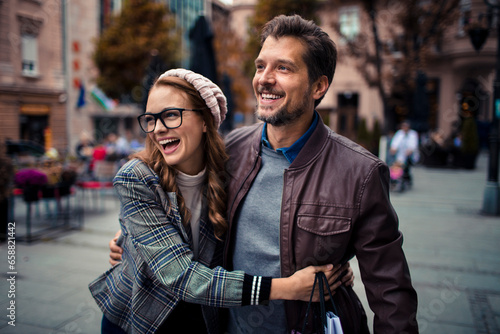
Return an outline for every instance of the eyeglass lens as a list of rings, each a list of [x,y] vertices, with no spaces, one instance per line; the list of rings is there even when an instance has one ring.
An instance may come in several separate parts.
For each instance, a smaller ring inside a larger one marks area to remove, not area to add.
[[[139,117],[139,121],[142,128],[145,132],[150,132],[154,131],[158,118],[160,118],[164,126],[171,129],[179,127],[181,125],[182,119],[181,109],[169,109],[161,112],[157,114],[144,114]]]

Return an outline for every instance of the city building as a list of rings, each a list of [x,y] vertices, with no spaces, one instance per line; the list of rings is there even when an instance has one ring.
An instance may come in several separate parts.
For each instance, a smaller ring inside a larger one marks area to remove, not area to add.
[[[106,97],[95,83],[98,73],[92,61],[95,41],[109,22],[109,15],[121,12],[124,0],[103,0],[90,2],[81,0],[64,1],[60,0],[2,0],[0,4],[0,115],[0,140],[31,140],[47,148],[54,147],[61,153],[73,153],[81,135],[91,136],[98,143],[111,131],[123,135],[130,131],[134,137],[142,136],[134,120],[141,111],[141,106],[129,103],[118,103]],[[463,114],[472,111],[478,123],[483,146],[491,117],[497,34],[492,28],[481,51],[476,51],[471,44],[467,30],[481,15],[489,12],[484,0],[460,0],[454,23],[449,25],[432,49],[423,69],[425,81],[421,95],[426,102],[419,130],[424,137],[431,136],[439,145],[448,146],[455,135]],[[339,59],[332,87],[318,108],[326,123],[334,130],[357,141],[361,122],[371,131],[385,123],[384,107],[379,88],[365,75],[374,69],[360,66],[350,55],[347,46],[349,39],[364,34],[368,37],[371,28],[369,19],[359,0],[339,1],[321,1],[318,15],[322,28],[331,35],[339,50]],[[253,15],[256,0],[234,0],[230,3],[218,0],[161,0],[175,16],[182,40],[179,50],[182,60],[180,66],[191,68],[191,42],[189,33],[201,15],[218,30],[228,27],[243,47],[248,35],[248,19]],[[243,73],[236,73],[236,69],[241,68],[241,59],[222,54],[218,50],[218,77],[225,73],[237,78],[239,97],[244,96],[247,104],[236,112],[244,117],[243,124],[255,122],[252,110],[255,103],[251,86],[251,78],[243,78]],[[396,17],[400,4],[393,2],[394,7],[377,7],[377,26],[384,48],[392,49],[392,54],[382,57],[383,70],[390,74],[392,61],[398,57],[398,41],[392,38],[399,29]],[[393,130],[402,118],[413,116],[392,97],[391,113],[396,115]],[[366,40],[366,48],[373,48],[373,40]],[[496,26],[495,15],[490,26]],[[374,2],[376,6],[382,6],[382,2]],[[222,43],[222,49],[229,47]]]
[[[143,101],[144,88],[130,92],[130,101],[115,101],[108,98],[95,83],[98,71],[93,62],[92,57],[95,47],[95,41],[109,24],[109,16],[118,15],[124,6],[124,0],[102,0],[98,2],[89,2],[81,0],[67,2],[66,15],[68,19],[66,25],[68,47],[66,51],[68,82],[68,109],[70,140],[70,150],[74,149],[82,136],[90,136],[97,143],[102,142],[109,133],[115,133],[120,136],[144,140],[144,135],[137,125],[136,117],[142,112],[143,106],[139,102]],[[187,1],[173,0],[161,0],[175,17],[177,30],[181,36],[181,43],[178,51],[181,56],[180,66],[190,68],[190,60],[191,42],[189,33],[199,16],[206,16],[210,18],[212,12],[210,2],[206,0],[191,0]]]
[[[483,0],[461,0],[458,5],[457,14],[453,23],[449,25],[433,48],[431,55],[423,68],[425,75],[424,97],[427,101],[425,119],[421,131],[424,137],[428,135],[438,140],[440,145],[446,146],[453,139],[464,108],[473,109],[479,125],[479,130],[483,140],[487,131],[487,125],[491,120],[494,72],[496,57],[496,20],[494,15],[490,34],[480,52],[474,49],[467,34],[468,22],[480,15],[485,17],[489,10]],[[353,0],[339,2],[321,1],[318,13],[321,27],[329,34],[336,43],[339,51],[339,58],[332,86],[318,108],[326,123],[334,130],[352,139],[356,140],[359,123],[363,120],[370,131],[377,123],[381,126],[385,120],[382,100],[377,86],[365,78],[364,70],[370,71],[367,64],[361,69],[354,59],[350,57],[346,39],[353,39],[362,34],[370,37],[370,19],[364,10],[361,1]],[[386,47],[394,49],[389,58],[398,58],[397,41],[389,39],[399,29],[396,14],[406,6],[401,2],[393,2],[391,7],[381,7],[383,2],[374,2],[378,15],[376,21],[379,34]],[[231,10],[231,28],[244,39],[248,30],[248,18],[253,15],[256,0],[234,0]],[[390,111],[397,115],[393,127],[404,118],[413,116],[403,107],[395,103]],[[382,66],[391,73],[390,62],[387,57],[382,59]],[[365,40],[365,47],[373,49],[374,40]],[[422,1],[422,5],[427,5],[430,1]]]
[[[0,142],[25,140],[35,142],[47,148],[55,148],[65,153],[68,143],[66,109],[67,93],[66,95],[63,54],[62,3],[57,0],[42,1],[14,0],[0,1],[0,71]]]

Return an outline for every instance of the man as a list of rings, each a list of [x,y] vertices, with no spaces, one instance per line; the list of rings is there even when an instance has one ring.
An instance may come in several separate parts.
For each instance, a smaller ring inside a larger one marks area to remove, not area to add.
[[[411,283],[409,271],[402,248],[402,236],[398,229],[398,221],[389,199],[389,172],[385,164],[358,145],[335,133],[325,126],[315,109],[324,96],[332,81],[336,63],[336,50],[333,41],[316,25],[297,16],[278,16],[266,24],[261,35],[261,50],[257,59],[253,86],[257,101],[257,117],[265,123],[235,130],[228,135],[226,142],[229,156],[228,218],[231,232],[226,241],[226,264],[232,269],[240,269],[265,275],[286,277],[311,263],[344,263],[356,254],[371,309],[375,312],[374,333],[418,333],[416,321],[417,297]],[[260,307],[244,307],[230,310],[229,333],[283,333],[301,329],[306,304],[299,302],[272,303],[267,309]]]
[[[277,277],[285,277],[310,264],[344,263],[356,255],[369,302],[375,314],[374,333],[418,333],[416,321],[417,297],[411,283],[409,271],[401,246],[402,236],[398,229],[398,221],[389,199],[389,174],[387,165],[358,145],[335,133],[325,126],[315,109],[324,96],[332,81],[336,63],[336,50],[333,41],[317,25],[296,15],[276,17],[265,25],[261,38],[262,49],[255,62],[256,70],[253,85],[257,101],[257,117],[265,122],[235,130],[228,135],[226,142],[230,159],[228,163],[228,218],[230,231],[226,241],[225,264],[230,269],[243,269],[255,274]],[[228,329],[229,333],[288,333],[301,330],[307,304],[302,302],[285,302],[262,307],[243,307],[231,309]]]

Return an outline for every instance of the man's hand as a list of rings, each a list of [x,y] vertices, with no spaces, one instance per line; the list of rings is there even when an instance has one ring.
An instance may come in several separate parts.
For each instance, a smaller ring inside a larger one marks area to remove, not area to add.
[[[121,230],[119,230],[115,235],[115,236],[109,243],[110,253],[109,257],[110,255],[109,263],[113,266],[120,262],[121,262],[122,258],[123,249],[119,246],[116,244],[118,239],[121,234]]]
[[[349,262],[348,262],[344,265],[345,271],[346,269],[346,274],[341,278],[341,282],[346,286],[354,286],[354,274]]]

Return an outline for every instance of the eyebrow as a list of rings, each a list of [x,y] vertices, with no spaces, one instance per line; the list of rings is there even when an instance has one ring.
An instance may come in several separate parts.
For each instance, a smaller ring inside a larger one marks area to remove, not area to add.
[[[295,62],[294,62],[290,60],[280,58],[275,61],[275,62],[279,64],[283,64],[293,68],[293,69],[297,69],[298,67]],[[255,63],[256,65],[264,62],[264,60],[260,58],[257,58],[255,61]]]
[[[173,107],[168,107],[164,108],[160,111],[155,113],[155,112],[145,110],[147,111],[144,113],[154,114],[158,114],[167,110],[172,109],[189,109],[191,108],[187,108]]]

